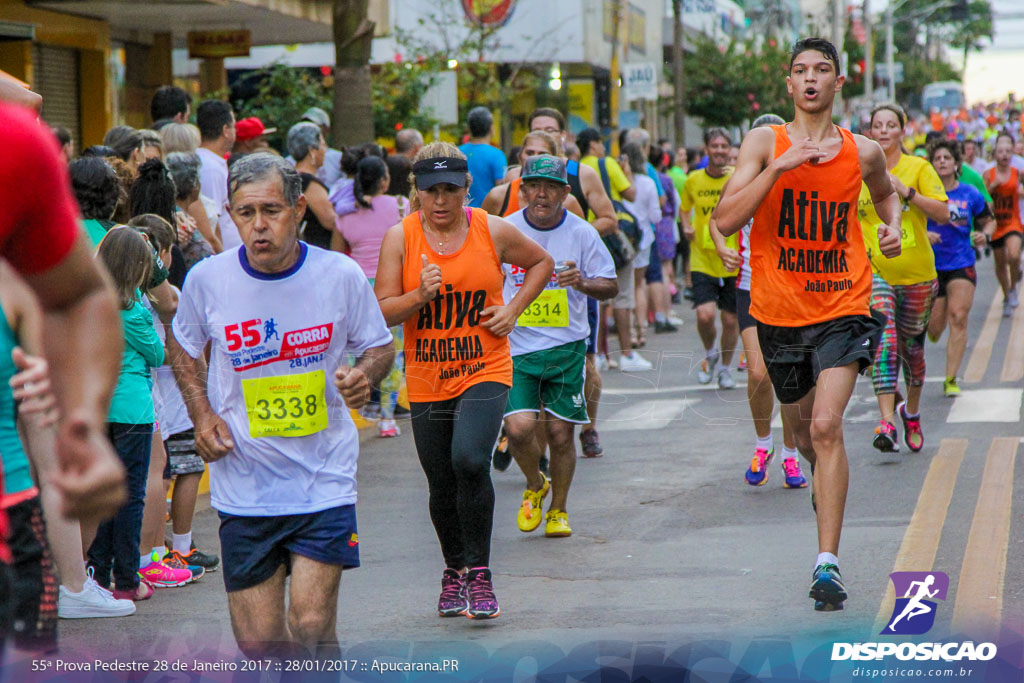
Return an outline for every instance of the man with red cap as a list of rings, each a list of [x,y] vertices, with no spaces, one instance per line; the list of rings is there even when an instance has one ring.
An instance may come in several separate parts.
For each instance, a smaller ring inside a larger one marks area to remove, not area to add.
[[[264,136],[277,131],[277,127],[266,128],[259,117],[249,117],[236,122],[236,138],[231,154],[245,154],[260,151],[268,151],[269,146]]]

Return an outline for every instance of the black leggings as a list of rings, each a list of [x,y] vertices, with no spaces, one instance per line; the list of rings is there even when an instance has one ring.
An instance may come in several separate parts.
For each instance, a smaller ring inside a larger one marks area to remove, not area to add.
[[[498,437],[507,401],[508,386],[493,382],[483,382],[469,388],[457,397],[442,401],[410,403],[414,439],[421,465],[427,477],[429,489],[429,512],[440,543],[446,566],[457,570],[489,565],[489,559],[494,503],[494,492],[490,476],[491,456]]]

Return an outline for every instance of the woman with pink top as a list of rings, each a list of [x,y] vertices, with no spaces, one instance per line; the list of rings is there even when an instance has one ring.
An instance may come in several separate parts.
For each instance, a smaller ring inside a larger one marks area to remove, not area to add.
[[[397,197],[386,194],[390,181],[387,164],[381,157],[367,156],[358,162],[353,183],[353,190],[356,201],[356,211],[337,217],[336,222],[337,229],[350,247],[350,255],[360,266],[372,285],[375,279],[381,245],[387,229],[398,223],[409,213],[409,200],[403,197]],[[383,438],[397,436],[400,432],[394,420],[395,407],[402,380],[403,354],[403,341],[402,326],[398,325],[390,330],[395,338],[396,360],[391,372],[381,383],[380,399],[377,403],[380,413],[379,436]],[[367,408],[373,409],[373,401]],[[374,415],[363,412],[369,417]]]

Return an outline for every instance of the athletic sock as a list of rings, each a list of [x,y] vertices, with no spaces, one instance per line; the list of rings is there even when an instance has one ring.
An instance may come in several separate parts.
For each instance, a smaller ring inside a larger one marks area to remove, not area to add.
[[[655,315],[655,321],[663,323],[667,322],[667,317],[665,313],[660,312],[656,312]]]
[[[140,555],[140,569],[145,567],[152,563],[152,557],[151,553]]]
[[[789,448],[784,445],[782,451],[783,459],[785,460],[791,458],[798,458],[798,450]]]
[[[167,547],[162,545],[163,546],[154,547],[152,552],[157,554],[157,561],[161,561],[167,555],[168,551]]]
[[[912,414],[907,411],[905,405],[904,406],[902,411],[904,417],[908,419],[916,419],[920,417],[920,412]]]
[[[773,452],[773,438],[770,433],[768,437],[757,437],[756,442],[756,448],[761,449],[769,453]]]
[[[815,568],[824,564],[832,564],[838,566],[838,560],[837,556],[831,553],[825,552],[821,552],[818,556],[816,562]]]
[[[173,550],[178,552],[183,555],[188,555],[191,550],[192,534],[191,530],[184,534],[173,534],[172,545]]]

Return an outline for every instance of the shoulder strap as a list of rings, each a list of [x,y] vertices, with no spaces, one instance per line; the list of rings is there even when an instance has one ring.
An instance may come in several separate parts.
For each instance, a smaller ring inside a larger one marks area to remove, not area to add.
[[[612,197],[609,175],[606,166],[606,159],[602,158],[598,160],[599,171],[604,188],[610,200]]]
[[[504,217],[510,201],[512,186],[512,182],[508,183],[501,207],[498,215]]]

